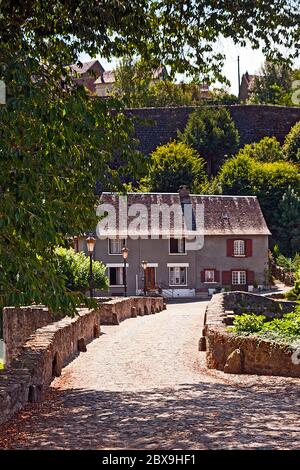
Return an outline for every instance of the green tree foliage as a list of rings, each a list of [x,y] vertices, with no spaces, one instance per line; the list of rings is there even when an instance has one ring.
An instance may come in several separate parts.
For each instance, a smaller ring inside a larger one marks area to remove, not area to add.
[[[115,72],[115,80],[116,80],[113,92],[113,96],[122,100],[126,107],[145,107],[149,98],[149,87],[151,82],[152,70],[146,62],[142,60],[135,60],[129,57],[125,57],[120,62]]]
[[[297,122],[292,128],[289,133],[286,137],[283,149],[286,159],[292,162],[299,163],[300,163],[300,122]]]
[[[297,70],[293,70],[288,64],[284,64],[272,62],[266,62],[258,75],[254,78],[249,91],[249,101],[253,103],[281,105],[292,106],[296,104],[292,101],[292,96],[294,92],[292,85],[293,81],[300,79],[300,72]]]
[[[224,89],[215,89],[211,91],[209,97],[206,102],[211,105],[231,105],[238,104],[239,102],[239,98],[235,95],[231,93]]]
[[[207,176],[205,170],[206,163],[194,149],[181,142],[174,141],[164,145],[160,146],[152,153],[148,177],[147,181],[149,189],[154,192],[177,192],[181,185],[186,185],[194,192],[199,192],[202,184],[207,183]]]
[[[296,272],[295,277],[295,281],[293,289],[292,289],[285,294],[286,298],[289,300],[299,300],[300,302],[300,269]]]
[[[289,256],[292,256],[295,252],[300,251],[300,193],[289,187],[278,204],[276,233],[280,242],[280,247],[283,252]]]
[[[279,342],[282,342],[291,344],[295,341],[299,341],[300,333],[300,311],[298,306],[293,312],[285,314],[280,319],[276,318],[270,319],[262,315],[246,314],[235,317],[234,322],[233,331],[240,335],[250,335],[252,334]]]
[[[111,95],[122,100],[125,106],[130,108],[151,107],[184,106],[197,106],[207,104],[235,104],[239,101],[237,97],[223,90],[218,90],[210,91],[207,96],[203,97],[201,85],[196,81],[176,83],[166,76],[161,79],[153,79],[153,70],[150,64],[141,59],[123,58],[117,67],[115,73],[115,77],[116,81]]]
[[[21,303],[45,303],[53,309],[73,310],[78,302],[74,296],[66,295],[63,280],[56,275],[53,259],[55,247],[63,242],[66,234],[82,233],[86,228],[94,226],[94,207],[97,202],[94,192],[96,182],[106,189],[122,189],[122,177],[139,171],[136,155],[129,137],[133,127],[126,120],[121,106],[116,100],[109,103],[89,98],[83,89],[72,87],[67,64],[78,63],[81,53],[105,58],[129,56],[140,56],[154,67],[164,62],[173,72],[185,72],[196,75],[220,77],[224,59],[219,52],[213,52],[213,46],[220,35],[233,38],[238,43],[243,45],[245,38],[254,46],[258,47],[258,37],[265,51],[272,45],[284,44],[291,50],[298,26],[297,8],[292,5],[287,8],[286,1],[268,2],[243,2],[213,5],[209,2],[193,2],[188,6],[177,0],[147,1],[143,0],[121,1],[61,1],[41,2],[37,0],[12,1],[2,0],[0,4],[0,77],[7,85],[7,104],[0,107],[0,225],[0,306]],[[117,169],[113,158],[117,155],[119,164]]]
[[[176,106],[193,105],[201,102],[200,92],[199,85],[191,83],[192,84],[180,83],[175,83],[170,80],[161,80],[149,86],[149,95],[146,104],[148,106],[154,107],[169,106]]]
[[[89,259],[83,252],[75,253],[73,249],[68,249],[61,247],[55,249],[54,255],[56,263],[56,274],[64,279],[66,289],[72,291],[85,293],[89,287],[89,272],[90,264]],[[105,273],[105,267],[100,261],[93,261],[93,284],[95,289],[107,289],[108,285],[108,279]]]
[[[186,126],[183,132],[178,131],[178,135],[181,141],[191,146],[201,154],[207,161],[209,175],[216,173],[219,167],[226,157],[233,155],[237,151],[239,142],[239,135],[237,130],[228,110],[224,108],[202,108],[197,110],[190,115]]]
[[[264,137],[260,142],[245,145],[243,149],[239,152],[241,155],[248,156],[260,161],[265,162],[273,162],[277,161],[284,160],[284,156],[282,148],[280,144],[275,137]]]
[[[220,193],[231,195],[254,195],[258,197],[261,206],[274,240],[278,243],[281,248],[287,249],[286,240],[286,235],[283,239],[282,229],[283,230],[282,220],[289,223],[290,228],[298,223],[293,218],[289,221],[289,217],[293,217],[298,208],[296,201],[300,194],[300,175],[297,167],[291,163],[285,162],[263,163],[243,154],[238,154],[237,156],[225,162],[221,168],[219,173],[216,179],[215,186]],[[297,241],[294,230],[290,244],[293,239],[293,250],[299,251],[299,246]],[[293,188],[292,195],[289,188]]]
[[[274,259],[276,266],[283,267],[286,272],[290,272],[295,273],[300,269],[300,253],[296,253],[293,257],[288,257],[282,254],[278,245],[275,245],[273,249],[273,253]]]

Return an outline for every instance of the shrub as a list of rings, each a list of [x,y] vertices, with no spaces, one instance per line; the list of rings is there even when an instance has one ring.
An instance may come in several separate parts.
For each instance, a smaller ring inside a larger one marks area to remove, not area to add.
[[[275,137],[266,137],[257,142],[258,143],[247,144],[244,148],[240,150],[239,154],[241,155],[248,156],[256,160],[264,162],[273,162],[283,160],[284,156],[283,151],[279,142]]]
[[[275,318],[271,320],[262,315],[246,314],[239,316],[234,319],[233,331],[238,334],[250,335],[252,334],[264,338],[291,344],[295,341],[299,341],[300,333],[300,306],[295,308],[294,312],[286,313],[281,319]]]
[[[286,314],[280,319],[275,318],[271,321],[265,323],[262,329],[265,331],[269,331],[276,332],[279,336],[288,337],[300,336],[300,315],[295,312]]]
[[[285,142],[283,148],[284,153],[287,160],[297,163],[300,163],[300,122],[294,125],[286,137]]]
[[[248,333],[248,334],[257,332],[261,330],[266,319],[266,317],[262,315],[248,314],[244,314],[242,315],[236,316],[233,323],[234,327],[234,331],[240,334],[241,333]]]
[[[72,291],[83,292],[83,293],[89,288],[89,259],[83,252],[75,253],[73,249],[68,249],[60,247],[55,250],[56,270],[57,274],[65,279],[65,284],[67,289]],[[108,286],[108,280],[105,274],[105,267],[100,261],[93,261],[93,273],[94,287],[98,289],[106,289]]]
[[[296,272],[295,277],[295,283],[293,289],[289,291],[285,294],[285,297],[289,300],[300,300],[300,269]]]
[[[299,249],[298,234],[298,218],[293,218],[289,214],[298,214],[298,199],[300,192],[300,175],[299,170],[296,165],[286,161],[268,162],[267,163],[258,161],[245,154],[239,153],[238,155],[226,161],[221,168],[219,173],[215,180],[215,191],[223,194],[234,195],[252,195],[257,196],[268,225],[274,239],[286,253],[291,254],[291,251],[295,252]],[[287,222],[289,225],[287,230]]]
[[[151,160],[147,182],[150,190],[156,192],[177,192],[181,185],[186,185],[194,192],[199,192],[202,184],[207,183],[207,176],[205,170],[206,163],[200,156],[198,152],[185,143],[173,141],[167,144],[159,146],[151,155]]]
[[[208,163],[208,175],[216,173],[220,165],[226,157],[233,155],[237,152],[239,141],[239,134],[228,110],[221,108],[216,109],[212,108],[201,108],[190,115],[185,129],[182,133],[178,132],[179,139],[192,147],[205,157]]]

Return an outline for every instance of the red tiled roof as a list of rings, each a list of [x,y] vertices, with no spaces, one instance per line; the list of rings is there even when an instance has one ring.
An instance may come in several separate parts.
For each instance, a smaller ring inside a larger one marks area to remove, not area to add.
[[[166,204],[170,206],[174,204],[191,203],[194,211],[197,204],[203,204],[204,210],[204,235],[271,235],[267,226],[258,201],[256,197],[252,196],[225,196],[203,195],[191,195],[186,199],[182,200],[178,193],[127,193],[127,202],[128,208],[134,204],[141,204],[145,205],[150,213],[150,208],[153,203],[159,205]],[[117,194],[113,193],[102,193],[101,199],[101,203],[111,203],[116,209],[118,215],[119,205],[119,198]],[[159,230],[159,235],[168,235],[160,225]],[[171,231],[175,225],[176,228],[176,221],[171,216]],[[128,223],[136,217],[128,217]]]
[[[99,61],[96,59],[90,61],[82,63],[82,66],[76,65],[78,64],[73,64],[70,66],[73,71],[79,74],[83,74],[85,73],[97,63]]]
[[[95,82],[95,84],[110,83],[114,83],[115,81],[115,75],[114,71],[106,71],[101,74],[101,75]]]

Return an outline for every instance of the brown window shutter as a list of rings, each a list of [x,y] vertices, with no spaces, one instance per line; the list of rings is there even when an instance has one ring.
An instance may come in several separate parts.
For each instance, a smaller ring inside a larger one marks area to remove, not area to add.
[[[247,274],[247,284],[249,285],[253,285],[254,281],[255,274],[254,271],[249,271],[248,269]]]
[[[215,282],[219,283],[220,281],[220,272],[218,270],[214,270],[215,274]]]
[[[203,271],[205,270],[201,271],[201,283],[204,283],[205,281],[205,271]]]
[[[223,271],[222,274],[222,284],[225,285],[231,285],[232,283],[231,275],[231,271]]]
[[[227,242],[227,257],[233,257],[234,255],[234,240],[232,239],[228,239]]]
[[[245,240],[245,253],[247,257],[251,257],[253,252],[253,246],[252,239],[249,239]]]

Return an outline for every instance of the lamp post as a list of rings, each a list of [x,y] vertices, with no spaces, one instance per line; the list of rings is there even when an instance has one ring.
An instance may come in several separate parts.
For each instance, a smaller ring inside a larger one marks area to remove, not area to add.
[[[146,272],[148,263],[145,259],[141,264],[144,271],[144,296],[148,295],[147,294],[146,277]]]
[[[93,256],[94,248],[96,243],[96,239],[93,237],[89,236],[86,240],[88,253],[89,254],[90,262],[89,282],[90,299],[91,298],[93,297],[93,269],[92,265],[93,261]]]
[[[127,285],[126,268],[126,261],[128,257],[129,251],[127,247],[126,246],[122,248],[122,254],[124,262],[123,273],[124,291],[124,297],[127,297]]]

